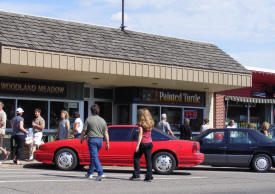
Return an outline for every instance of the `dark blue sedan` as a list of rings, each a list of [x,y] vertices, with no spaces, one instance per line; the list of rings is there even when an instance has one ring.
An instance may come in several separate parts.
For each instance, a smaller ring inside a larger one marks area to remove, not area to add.
[[[213,129],[207,130],[195,140],[200,142],[201,152],[204,153],[205,157],[203,164],[208,165],[224,167],[246,167],[251,168],[258,172],[266,172],[270,170],[270,168],[275,166],[275,142],[271,139],[265,136],[259,132],[255,130],[245,129],[232,129],[227,128],[225,129]]]

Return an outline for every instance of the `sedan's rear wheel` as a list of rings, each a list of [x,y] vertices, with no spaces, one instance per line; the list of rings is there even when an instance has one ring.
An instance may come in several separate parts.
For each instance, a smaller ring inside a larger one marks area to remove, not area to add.
[[[167,152],[158,152],[158,153],[154,155],[153,160],[153,167],[156,173],[161,174],[171,174],[176,167],[176,162],[175,158],[171,153]]]
[[[254,156],[254,157],[252,161],[252,166],[255,171],[260,172],[266,172],[270,170],[271,166],[271,160],[269,156],[265,154],[261,154]]]
[[[55,155],[55,163],[58,168],[62,170],[68,170],[66,171],[72,170],[76,168],[78,163],[78,159],[74,151],[68,148],[61,148]]]

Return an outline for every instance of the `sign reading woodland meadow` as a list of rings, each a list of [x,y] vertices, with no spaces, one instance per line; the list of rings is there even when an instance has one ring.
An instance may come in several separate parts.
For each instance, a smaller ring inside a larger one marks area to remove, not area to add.
[[[0,82],[0,92],[4,94],[14,94],[18,95],[37,96],[58,97],[65,97],[66,95],[66,85],[61,83],[57,83],[38,80],[25,80],[27,79],[14,80],[2,79],[1,77]]]

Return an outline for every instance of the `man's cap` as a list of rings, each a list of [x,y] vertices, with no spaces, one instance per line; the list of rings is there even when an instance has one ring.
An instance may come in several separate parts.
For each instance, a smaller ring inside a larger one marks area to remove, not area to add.
[[[21,108],[17,108],[16,111],[18,113],[23,113],[25,111]]]
[[[167,116],[165,113],[161,115],[163,117],[161,118],[166,118]]]

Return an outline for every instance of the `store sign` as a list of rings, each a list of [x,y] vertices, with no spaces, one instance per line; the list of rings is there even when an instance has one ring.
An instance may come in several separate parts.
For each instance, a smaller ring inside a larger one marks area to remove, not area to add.
[[[257,97],[266,98],[266,93],[264,92],[253,92],[252,95],[253,97]]]
[[[11,94],[22,95],[37,96],[58,97],[65,97],[66,95],[66,84],[48,82],[44,81],[36,80],[9,80],[1,79],[0,82],[0,92],[4,94]]]
[[[148,89],[143,89],[142,94],[142,101],[145,102],[164,104],[187,105],[194,106],[205,106],[205,93],[199,92],[180,91],[172,90],[149,89]]]
[[[197,111],[195,110],[185,110],[184,113],[184,118],[189,119],[197,119]]]

